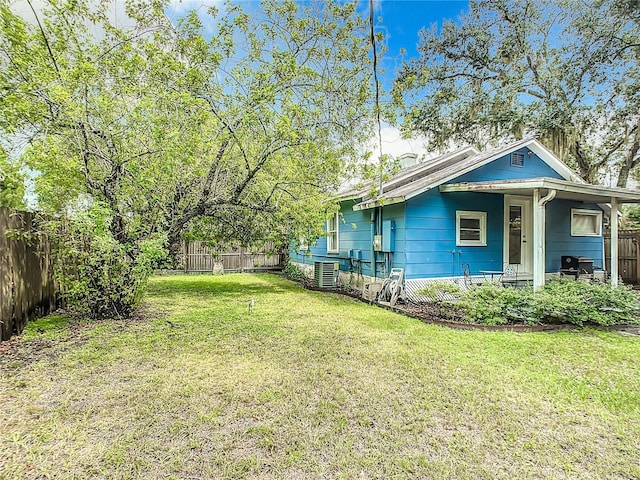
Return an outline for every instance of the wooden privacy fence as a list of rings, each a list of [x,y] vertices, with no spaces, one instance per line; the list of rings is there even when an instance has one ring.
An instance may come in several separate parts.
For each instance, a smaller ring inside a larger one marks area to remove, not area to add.
[[[640,283],[640,250],[638,247],[640,240],[640,231],[636,230],[620,230],[618,233],[618,270],[623,282],[636,284]],[[607,272],[611,272],[610,251],[611,237],[610,233],[606,233],[604,237],[605,261],[605,267]]]
[[[21,333],[29,319],[41,314],[48,313],[55,305],[55,288],[49,243],[45,237],[34,233],[34,214],[26,212],[19,212],[4,208],[0,209],[0,341],[9,339],[14,333]]]
[[[226,272],[237,272],[271,270],[278,270],[282,268],[286,260],[286,249],[278,248],[271,242],[258,249],[244,248],[216,250],[199,241],[184,243],[183,250],[182,268],[186,272],[212,272],[216,269],[222,269]]]

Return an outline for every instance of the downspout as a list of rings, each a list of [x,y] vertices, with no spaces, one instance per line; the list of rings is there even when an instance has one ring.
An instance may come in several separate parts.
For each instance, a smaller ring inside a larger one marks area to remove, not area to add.
[[[375,225],[376,219],[375,208],[372,208],[370,216],[370,247],[371,249],[370,254],[371,262],[370,273],[375,283],[376,278],[375,257],[374,241],[375,231]]]
[[[540,193],[539,189],[534,189],[533,196],[534,210],[533,214],[534,232],[534,244],[533,246],[534,260],[533,284],[534,292],[544,287],[545,282],[546,262],[546,204],[555,198],[556,194],[556,190],[549,190],[546,196],[540,198]]]

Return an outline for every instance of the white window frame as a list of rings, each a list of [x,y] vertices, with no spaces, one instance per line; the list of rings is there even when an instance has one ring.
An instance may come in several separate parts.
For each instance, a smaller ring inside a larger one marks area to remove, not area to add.
[[[456,213],[456,246],[486,246],[487,222],[487,213],[479,211],[462,211],[458,210]],[[468,219],[480,220],[480,240],[462,240],[460,233],[461,219]]]
[[[602,211],[586,209],[571,208],[571,236],[580,237],[602,237],[603,221],[602,223],[603,216]],[[576,231],[576,225],[575,227],[574,217],[577,215],[595,217],[597,222],[597,231],[592,233],[587,233]]]
[[[510,160],[510,164],[511,166],[521,168],[525,166],[525,156],[523,153],[517,152],[512,152],[511,155]],[[521,161],[521,163],[514,162],[516,159]]]
[[[327,236],[326,234],[327,242],[327,253],[339,253],[339,227],[340,221],[339,214],[337,211],[334,216],[327,220]],[[335,223],[335,230],[331,229],[331,225],[332,219]]]

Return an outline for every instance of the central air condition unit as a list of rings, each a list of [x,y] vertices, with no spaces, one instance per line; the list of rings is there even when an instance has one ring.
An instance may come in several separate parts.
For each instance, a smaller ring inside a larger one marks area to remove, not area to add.
[[[314,262],[314,286],[321,288],[332,288],[337,286],[337,282],[339,270],[339,262]]]

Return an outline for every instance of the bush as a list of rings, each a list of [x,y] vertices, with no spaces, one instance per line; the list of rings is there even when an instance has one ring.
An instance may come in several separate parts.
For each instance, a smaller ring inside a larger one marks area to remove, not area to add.
[[[159,235],[136,241],[121,242],[114,238],[110,230],[111,214],[108,208],[96,203],[85,211],[74,213],[70,218],[50,220],[50,227],[54,242],[54,254],[56,258],[56,278],[60,286],[61,294],[66,304],[77,312],[95,318],[129,317],[139,302],[146,287],[154,263],[167,256],[163,246],[165,238]]]
[[[458,299],[462,294],[462,289],[457,284],[447,281],[435,281],[427,284],[427,286],[415,292],[418,295],[426,298],[432,302],[445,302],[450,301],[452,297]]]
[[[519,320],[528,323],[535,323],[535,319],[531,315],[531,306],[533,295],[531,288],[505,288],[498,284],[492,283],[484,283],[471,287],[468,291],[464,292],[460,300],[456,305],[474,322],[489,325],[496,325],[505,324],[512,320]]]
[[[295,281],[303,281],[307,279],[307,277],[304,271],[296,265],[289,261],[283,270],[283,274],[288,278]]]
[[[621,285],[613,289],[607,283],[588,283],[567,279],[556,279],[547,284],[541,291],[534,293],[531,288],[505,288],[498,284],[486,283],[470,287],[467,291],[462,291],[456,284],[448,283],[449,287],[444,288],[441,282],[437,282],[418,292],[436,302],[461,311],[473,322],[488,325],[506,324],[515,321],[521,321],[528,324],[551,323],[569,323],[582,326],[586,321],[604,326],[628,323],[640,324],[640,301],[637,294],[628,287]],[[445,299],[442,292],[455,293],[459,299],[453,301]]]
[[[624,323],[639,323],[640,302],[636,293],[626,286],[620,285],[613,289],[607,283],[588,283],[566,279],[557,279],[547,284],[544,289],[535,295],[534,309],[535,315],[547,321],[562,321],[582,326],[586,322],[591,322],[601,325],[612,325]]]

